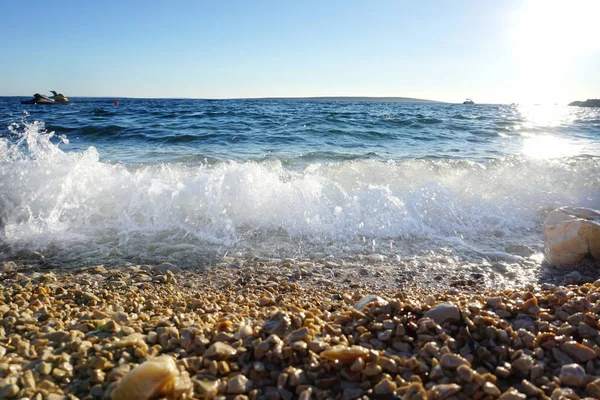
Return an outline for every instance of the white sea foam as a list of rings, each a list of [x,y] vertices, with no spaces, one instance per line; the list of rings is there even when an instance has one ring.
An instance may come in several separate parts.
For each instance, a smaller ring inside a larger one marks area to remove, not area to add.
[[[562,205],[598,207],[600,192],[599,162],[597,158],[577,157],[547,160],[517,157],[480,163],[447,160],[351,161],[328,164],[313,164],[300,171],[286,168],[278,161],[184,165],[175,163],[137,166],[101,162],[98,152],[93,146],[82,152],[64,152],[55,138],[38,122],[11,127],[13,138],[0,138],[0,245],[6,259],[25,250],[34,250],[63,261],[83,262],[164,261],[176,259],[198,260],[208,255],[248,249],[270,257],[363,253],[374,252],[404,258],[426,251],[449,246],[453,252],[502,252],[507,244],[521,243],[541,251],[541,224],[547,211]]]

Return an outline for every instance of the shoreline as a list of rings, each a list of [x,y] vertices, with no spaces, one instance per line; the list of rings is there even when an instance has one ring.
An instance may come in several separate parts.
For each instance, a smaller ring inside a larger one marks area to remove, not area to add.
[[[0,272],[9,270],[33,274],[51,271],[58,273],[73,273],[97,265],[113,270],[123,270],[135,265],[147,271],[165,271],[211,275],[216,279],[225,280],[264,283],[269,279],[276,282],[287,281],[308,287],[333,287],[346,289],[367,288],[374,290],[415,290],[433,293],[451,290],[521,290],[527,287],[545,284],[562,285],[593,283],[600,278],[600,262],[587,258],[572,266],[551,266],[541,261],[543,257],[539,252],[527,257],[506,253],[489,253],[488,259],[484,254],[478,261],[461,259],[450,254],[439,253],[394,260],[387,255],[375,253],[345,257],[275,258],[265,257],[249,252],[239,252],[229,255],[200,257],[194,262],[185,263],[162,261],[149,262],[89,263],[63,262],[49,258],[38,252],[22,252],[20,259],[0,259]]]
[[[46,271],[8,262],[0,270],[2,293],[0,299],[0,376],[4,381],[0,398],[87,399],[117,398],[125,390],[135,390],[137,399],[158,395],[174,398],[268,399],[385,398],[540,398],[600,396],[600,281],[562,287],[548,284],[532,285],[518,289],[489,289],[471,286],[440,289],[407,285],[404,290],[387,288],[364,279],[341,287],[315,275],[293,280],[283,279],[273,272],[254,273],[251,269],[191,271],[165,265],[157,267],[131,265],[112,268],[97,266],[61,271]],[[126,388],[123,377],[137,366],[163,355],[175,365],[169,375],[170,383],[141,394],[140,388]]]

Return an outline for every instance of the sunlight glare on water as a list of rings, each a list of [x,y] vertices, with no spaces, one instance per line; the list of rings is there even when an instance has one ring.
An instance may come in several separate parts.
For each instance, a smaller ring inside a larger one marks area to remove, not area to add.
[[[577,110],[571,107],[548,105],[538,105],[528,104],[519,106],[519,111],[521,115],[526,121],[523,126],[540,128],[547,127],[554,127],[562,125],[569,125],[579,117],[576,112]]]
[[[564,130],[575,122],[581,115],[580,111],[574,107],[550,105],[532,105],[519,105],[519,113],[524,121],[522,126],[527,129],[522,134],[523,138],[520,153],[530,158],[539,159],[550,159],[562,157],[576,156],[585,152],[585,144],[577,142],[577,138],[572,135],[565,135]]]
[[[580,147],[566,139],[549,136],[534,136],[523,140],[522,154],[528,157],[538,159],[546,159],[573,156],[580,152]]]

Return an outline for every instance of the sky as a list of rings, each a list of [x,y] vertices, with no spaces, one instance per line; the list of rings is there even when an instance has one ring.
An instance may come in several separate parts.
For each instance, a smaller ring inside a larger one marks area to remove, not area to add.
[[[596,27],[600,8],[599,0],[422,0],[190,0],[15,1],[1,0],[0,46],[3,56],[0,65],[0,96],[26,96],[56,90],[68,96],[119,97],[206,98],[302,97],[325,96],[400,96],[460,103],[468,97],[479,103],[567,102],[600,97],[600,44]]]

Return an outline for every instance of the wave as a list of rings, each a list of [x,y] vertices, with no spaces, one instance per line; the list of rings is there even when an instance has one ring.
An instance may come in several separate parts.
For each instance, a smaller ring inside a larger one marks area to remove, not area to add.
[[[500,250],[508,243],[522,243],[541,250],[541,224],[546,213],[559,206],[568,205],[598,208],[600,199],[600,157],[582,156],[545,160],[515,156],[479,162],[445,159],[408,159],[392,161],[366,157],[327,161],[328,155],[312,154],[302,168],[293,168],[281,160],[205,162],[191,158],[180,162],[133,165],[101,162],[97,148],[67,152],[60,148],[68,139],[47,132],[40,121],[10,130],[16,139],[0,138],[0,247],[8,258],[25,250],[38,251],[64,261],[101,260],[126,261],[183,259],[194,260],[206,255],[208,250],[223,252],[250,249],[269,256],[351,253],[377,250],[405,257],[438,246],[440,242],[458,237],[469,245],[482,250]]]

